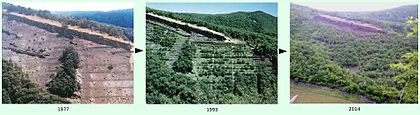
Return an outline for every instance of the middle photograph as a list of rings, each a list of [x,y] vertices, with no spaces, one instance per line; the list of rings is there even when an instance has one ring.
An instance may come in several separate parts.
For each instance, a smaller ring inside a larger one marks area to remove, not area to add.
[[[146,3],[146,57],[147,61],[146,66],[146,100],[147,104],[277,104],[277,3]]]

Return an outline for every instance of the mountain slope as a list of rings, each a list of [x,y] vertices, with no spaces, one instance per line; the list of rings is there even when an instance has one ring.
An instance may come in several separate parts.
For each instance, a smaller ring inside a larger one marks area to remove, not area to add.
[[[277,19],[262,12],[237,12],[226,14],[195,14],[161,11],[147,8],[146,17],[146,45],[147,49],[146,88],[146,102],[149,104],[273,104],[277,103],[277,69],[275,65],[277,60],[276,54],[277,32],[276,25],[263,25],[261,21],[267,21],[263,23],[277,24]],[[270,21],[262,19],[266,15],[267,20],[274,19]]]
[[[208,24],[221,26],[234,28],[236,29],[240,29],[252,32],[265,33],[276,34],[277,32],[277,17],[275,17],[271,15],[261,11],[249,12],[237,12],[225,14],[207,14],[185,13],[173,13],[165,11],[158,10],[150,8],[147,8],[147,12],[153,12],[165,16],[189,22],[195,23],[199,25],[204,25],[204,23],[208,23]]]
[[[404,58],[401,58],[405,53],[417,51],[417,36],[406,37],[407,30],[405,29],[410,27],[402,21],[392,21],[400,18],[389,16],[384,16],[370,19],[362,18],[369,16],[363,12],[355,12],[361,17],[344,17],[343,15],[355,14],[346,12],[332,12],[322,11],[295,4],[291,4],[290,34],[291,40],[291,80],[318,85],[325,86],[349,93],[363,96],[377,103],[417,103],[417,92],[406,94],[401,99],[399,94],[403,89],[400,81],[396,80],[396,76],[402,72],[389,67],[393,63],[405,63]],[[397,14],[402,14],[406,12],[417,11],[416,7],[408,7],[402,11],[401,8],[395,9],[383,10]],[[368,26],[377,28],[381,28],[383,32],[367,31],[361,27]],[[320,19],[320,15],[325,17]]]
[[[314,9],[313,9],[309,7],[296,4],[292,4],[290,9],[298,9],[302,11],[304,11],[308,13],[319,13],[345,19],[362,22],[371,24],[376,25],[381,25],[383,29],[387,30],[389,32],[387,33],[398,34],[398,33],[403,34],[407,33],[411,30],[404,23],[406,22],[409,17],[417,17],[418,7],[418,5],[408,5],[402,6],[395,8],[387,9],[379,11],[356,12],[331,12]]]
[[[65,75],[68,71],[71,76],[65,78],[72,80],[76,80],[80,85],[80,90],[75,92],[69,91],[62,91],[66,93],[74,95],[64,100],[74,103],[133,103],[133,81],[132,54],[130,50],[132,47],[132,42],[127,39],[132,35],[132,30],[82,19],[76,19],[52,14],[47,11],[40,11],[13,5],[14,4],[3,3],[2,16],[2,44],[3,60],[9,60],[22,68],[22,74],[27,75],[28,79],[42,91],[51,87],[53,85],[46,86],[51,82],[52,78],[57,78],[58,75]],[[75,63],[79,63],[77,69],[71,68],[67,68],[63,74],[62,58],[67,47],[73,47],[77,53],[72,53],[73,56],[78,55],[79,61],[68,61],[65,65],[70,65]],[[58,100],[53,96],[45,97],[38,97],[43,100],[28,103],[59,103],[59,101],[50,100],[49,98]],[[62,82],[55,83],[56,88],[61,88]],[[29,94],[19,94],[25,97],[33,97]],[[8,77],[3,74],[3,79]],[[3,80],[3,84],[8,81]],[[9,96],[14,93],[8,93]],[[9,87],[1,87],[4,89]],[[13,92],[13,90],[7,90]]]
[[[334,12],[331,14],[336,14],[336,15],[348,18],[352,18],[355,19],[359,18],[376,20],[380,20],[392,22],[398,22],[403,23],[407,21],[408,17],[413,16],[417,16],[418,9],[418,5],[404,5],[406,6],[402,6],[395,8],[378,11],[362,12],[346,12],[342,13],[338,12]]]
[[[56,12],[52,12],[53,14],[57,14],[59,15],[73,17],[85,19],[97,21],[98,22],[110,24],[122,27],[129,28],[133,28],[133,23],[126,23],[129,22],[133,22],[133,9],[124,9],[122,10],[116,10],[104,12],[100,11],[66,11]]]
[[[32,17],[37,17],[42,18],[48,20],[55,21],[61,23],[60,25],[69,27],[76,26],[80,27],[81,28],[88,29],[89,31],[93,31],[106,33],[112,36],[119,38],[123,40],[132,42],[133,40],[133,30],[128,28],[124,28],[112,25],[101,23],[99,23],[95,21],[84,19],[77,19],[53,14],[52,15],[50,11],[40,10],[35,10],[28,8],[17,6],[7,3],[3,2],[2,5],[5,12],[8,12],[20,14],[24,16],[25,15]],[[127,23],[133,23],[131,22],[124,22]]]
[[[264,56],[270,59],[273,64],[277,64],[277,26],[277,18],[261,11],[251,12],[237,12],[226,14],[207,14],[185,13],[180,13],[164,11],[154,9],[150,8],[146,8],[146,13],[152,13],[171,18],[184,22],[194,24],[201,26],[206,27],[215,31],[223,33],[231,38],[238,39],[245,41],[250,45],[254,47],[254,54]]]

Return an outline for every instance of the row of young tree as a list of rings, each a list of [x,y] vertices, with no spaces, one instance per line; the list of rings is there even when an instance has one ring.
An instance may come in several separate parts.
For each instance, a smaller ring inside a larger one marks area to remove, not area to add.
[[[146,27],[147,29],[146,28],[147,33],[146,31],[147,38],[146,36],[147,41],[149,41],[153,42],[157,44],[159,44],[164,47],[171,47],[175,43],[177,39],[177,35],[173,32],[167,32],[170,30],[167,30],[163,27],[158,25],[150,24],[148,23]]]
[[[251,104],[272,104],[277,103],[277,80],[275,76],[270,75],[264,70],[260,70],[253,74],[246,74],[243,72],[237,72],[233,75],[237,77],[234,77],[224,74],[225,70],[214,69],[215,73],[214,74],[219,76],[195,76],[191,74],[184,74],[181,72],[177,72],[170,68],[165,61],[165,53],[153,51],[155,49],[147,49],[149,50],[146,55],[147,60],[146,67],[146,102],[149,104]]]
[[[146,8],[146,13],[153,13],[172,18],[185,22],[195,24],[206,27],[219,32],[223,33],[232,38],[244,40],[249,44],[254,47],[254,54],[264,56],[270,59],[275,69],[277,68],[277,27],[272,25],[277,25],[277,17],[272,16],[268,14],[261,12],[254,12],[248,13],[244,12],[240,12],[228,14],[212,15],[203,14],[181,13],[176,13],[158,10],[150,8]],[[259,23],[255,23],[256,19]]]
[[[251,104],[272,104],[277,103],[277,80],[276,76],[262,69],[254,69],[252,73],[248,71],[249,66],[225,69],[226,66],[219,65],[217,66],[208,65],[196,66],[200,65],[195,54],[199,49],[208,48],[206,45],[202,47],[196,43],[188,41],[181,43],[183,45],[174,45],[179,38],[171,34],[170,29],[160,27],[156,27],[152,24],[148,23],[146,27],[147,51],[146,57],[147,61],[146,65],[146,102],[150,104]],[[222,52],[227,56],[245,52],[252,52],[251,48],[243,49],[233,48],[228,45],[213,44],[209,43],[207,44],[213,46]],[[177,59],[172,65],[168,64],[170,56],[166,52],[160,50],[164,49],[170,49],[177,48],[182,47]],[[256,65],[248,65],[254,67]],[[195,71],[192,73],[193,67]],[[236,60],[237,58],[232,59]]]

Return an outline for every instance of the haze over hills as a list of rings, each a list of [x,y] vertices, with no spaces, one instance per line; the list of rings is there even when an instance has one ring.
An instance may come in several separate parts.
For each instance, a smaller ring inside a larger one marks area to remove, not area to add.
[[[409,17],[417,17],[418,5],[411,5],[379,11],[369,12],[334,12],[322,11],[308,7],[295,4],[291,4],[291,11],[290,31],[291,39],[291,82],[303,85],[291,85],[291,90],[293,94],[313,94],[332,97],[340,97],[345,102],[351,100],[356,103],[417,103],[417,74],[407,82],[407,80],[401,81],[400,77],[406,74],[405,71],[399,69],[392,65],[398,63],[407,64],[407,60],[403,55],[414,52],[417,54],[417,36],[406,36],[413,26],[405,23]],[[302,96],[298,103],[316,103],[331,102],[327,100],[317,100],[317,98],[306,97]],[[324,91],[317,91],[316,89],[321,90],[321,86]]]
[[[114,25],[127,28],[133,28],[133,13],[133,9],[121,9],[123,10],[119,10],[105,11],[107,12],[101,11],[56,11],[51,13],[60,15],[64,16],[67,16],[85,19],[97,21],[103,23],[111,24]],[[127,23],[127,22],[131,22],[132,23]]]
[[[410,29],[404,25],[406,21],[407,21],[409,17],[416,16],[413,18],[416,18],[418,10],[418,5],[407,5],[401,6],[394,8],[377,11],[370,11],[360,12],[348,11],[344,12],[330,11],[332,12],[320,10],[310,8],[310,7],[292,3],[291,7],[295,8],[299,8],[301,10],[306,10],[312,12],[317,12],[327,14],[331,16],[334,16],[339,17],[345,19],[349,19],[355,21],[359,21],[372,24],[381,25],[384,30],[385,29],[392,33],[407,33]],[[382,26],[383,25],[388,25],[386,26]]]
[[[416,16],[418,11],[418,5],[404,5],[406,6],[402,6],[395,8],[378,11],[360,12],[342,12],[344,13],[337,12],[329,13],[331,14],[335,14],[335,15],[344,17],[349,18],[358,19],[358,18],[375,20],[380,21],[378,20],[393,22],[398,22],[403,23],[407,21],[408,17],[412,16]]]

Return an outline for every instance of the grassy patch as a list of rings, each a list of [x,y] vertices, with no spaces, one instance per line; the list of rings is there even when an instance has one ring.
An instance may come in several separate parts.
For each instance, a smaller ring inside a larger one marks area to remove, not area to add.
[[[364,101],[362,101],[355,96],[350,94],[350,95],[345,96],[339,92],[325,89],[306,87],[307,86],[298,85],[294,83],[291,83],[290,86],[291,86],[290,93],[291,98],[296,95],[299,95],[297,99],[296,99],[294,103],[361,103]]]

